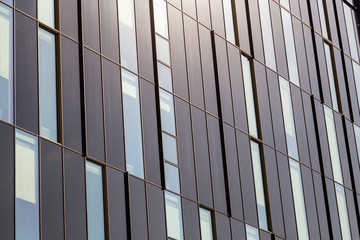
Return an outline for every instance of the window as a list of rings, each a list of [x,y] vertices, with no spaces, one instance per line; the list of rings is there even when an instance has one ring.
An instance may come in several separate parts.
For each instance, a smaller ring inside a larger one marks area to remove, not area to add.
[[[357,98],[359,106],[360,108],[360,65],[353,61],[353,67],[355,83],[356,88],[357,92]]]
[[[298,152],[296,134],[294,119],[293,115],[292,102],[289,83],[284,79],[281,77],[279,77],[280,89],[281,101],[282,105],[283,115],[285,129],[287,146],[288,150],[288,155],[295,159],[298,159]]]
[[[242,61],[242,66],[244,82],[244,89],[245,93],[246,105],[247,114],[248,122],[249,134],[257,138],[258,137],[257,124],[257,119],[254,100],[254,93],[252,81],[252,77],[250,63],[249,59],[243,56],[241,57]]]
[[[302,179],[300,167],[300,164],[294,160],[290,159],[289,162],[290,166],[291,184],[292,184],[293,196],[295,212],[297,226],[298,232],[298,239],[305,240],[309,239],[308,232],[307,221],[305,205],[304,200],[304,195],[302,185]]]
[[[178,196],[169,192],[165,191],[166,216],[167,230],[168,237],[171,238],[178,240],[183,240],[183,232],[182,213],[181,198]]]
[[[280,0],[280,4],[284,6],[285,7],[290,10],[289,0]]]
[[[173,165],[166,162],[165,163],[165,173],[166,189],[177,193],[180,194],[180,188],[179,175],[179,171],[178,167]]]
[[[56,86],[57,82],[56,71],[56,56],[55,35],[47,31],[40,28],[39,31],[39,82],[40,104],[40,134],[44,137],[48,138],[54,141],[58,141],[57,130],[57,93]]]
[[[281,11],[283,27],[285,43],[287,59],[288,64],[289,76],[291,82],[298,86],[299,86],[299,80],[297,63],[296,52],[293,33],[292,22],[291,14],[287,11],[281,7]]]
[[[268,229],[267,219],[266,204],[264,190],[263,179],[262,175],[263,175],[262,171],[261,160],[259,145],[259,144],[253,141],[251,141],[251,150],[252,162],[254,178],[256,197],[258,214],[259,226],[259,227],[263,229]]]
[[[53,0],[38,0],[38,17],[39,21],[49,26],[50,27],[55,28],[55,1]]]
[[[88,227],[88,236],[89,240],[100,240],[105,239],[104,220],[103,190],[102,173],[102,167],[98,165],[88,161],[86,161],[86,175],[87,197],[87,205]]]
[[[154,8],[155,32],[159,34],[167,39],[168,39],[168,28],[167,13],[166,2],[163,0],[154,0]]]
[[[358,37],[356,27],[354,24],[354,22],[356,22],[353,15],[353,11],[344,1],[343,3],[344,11],[346,26],[347,32],[350,48],[351,56],[357,61],[359,61],[358,47],[357,42],[358,44]]]
[[[160,87],[165,89],[171,92],[173,91],[172,82],[172,77],[171,68],[167,67],[167,66],[159,62],[158,61],[157,67],[158,65],[158,71],[159,85]]]
[[[38,139],[34,136],[20,130],[16,130],[15,164],[15,180],[16,202],[16,240],[25,240],[29,239],[36,240],[40,239],[39,230],[39,178]]]
[[[156,37],[156,48],[157,56],[158,60],[159,60],[168,65],[170,65],[170,48],[168,40],[158,35]]]
[[[223,0],[223,4],[225,23],[226,35],[226,39],[231,42],[231,43],[236,44],[236,41],[234,27],[234,22],[232,4],[232,0]]]
[[[338,111],[339,111],[337,95],[336,86],[334,75],[334,71],[333,67],[331,51],[330,46],[326,43],[324,43],[324,47],[326,60],[328,76],[329,81],[330,91],[332,102],[333,108]]]
[[[134,4],[134,0],[118,0],[118,11],[119,21],[120,41],[121,63],[123,66],[129,69],[134,72],[137,72],[137,55],[136,38],[135,17]]]
[[[256,230],[256,228],[249,225],[246,225],[246,239],[249,240],[259,240],[259,233],[257,228]]]
[[[13,13],[12,9],[0,3],[0,65],[0,120],[6,121],[12,123],[13,123]]]
[[[322,34],[324,37],[329,39],[327,27],[327,23],[326,18],[325,9],[323,0],[317,0],[319,11],[320,20],[321,26]]]
[[[360,162],[360,127],[354,124],[354,131],[357,148],[358,158],[359,164]]]
[[[276,71],[276,64],[274,48],[273,35],[269,8],[269,4],[268,0],[259,0],[259,7],[262,33],[263,43],[264,46],[265,60],[266,65],[273,70]]]
[[[347,206],[344,189],[344,187],[336,183],[335,184],[336,196],[339,214],[340,223],[341,229],[342,239],[352,240],[350,239],[352,239],[350,231],[349,221],[348,217]]]
[[[164,159],[171,162],[175,164],[178,164],[177,151],[177,142],[175,137],[163,132],[162,136],[163,138],[163,143]]]
[[[173,95],[161,89],[160,90],[160,102],[161,114],[162,130],[167,132],[173,135],[176,135],[175,122],[174,110]]]
[[[122,78],[123,106],[124,116],[125,145],[126,161],[126,167],[128,172],[140,178],[144,178],[143,150],[142,130],[141,123],[140,105],[139,92],[139,86],[138,77],[130,72],[124,69],[123,68],[121,72]]]
[[[340,159],[338,149],[336,130],[335,127],[332,110],[324,105],[325,120],[326,124],[327,134],[330,153],[330,157],[332,166],[334,180],[341,184],[343,183],[343,182]]]
[[[204,240],[213,240],[212,220],[211,213],[211,212],[205,209],[200,207],[199,210],[200,219],[201,235],[201,239]]]

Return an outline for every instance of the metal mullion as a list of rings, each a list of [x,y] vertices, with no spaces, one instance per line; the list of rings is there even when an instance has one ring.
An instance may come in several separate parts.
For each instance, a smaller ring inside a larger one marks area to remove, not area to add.
[[[67,233],[66,220],[66,191],[65,184],[66,186],[65,163],[65,150],[62,146],[61,148],[61,152],[62,166],[62,193],[63,211],[63,232],[64,240],[66,240]]]
[[[40,240],[43,238],[42,235],[43,222],[42,221],[42,176],[41,172],[42,168],[42,153],[41,149],[42,143],[43,140],[41,140],[38,138],[37,137],[38,147],[38,156],[37,160],[38,166],[38,188],[39,189],[38,196],[37,196],[39,199],[39,234]]]

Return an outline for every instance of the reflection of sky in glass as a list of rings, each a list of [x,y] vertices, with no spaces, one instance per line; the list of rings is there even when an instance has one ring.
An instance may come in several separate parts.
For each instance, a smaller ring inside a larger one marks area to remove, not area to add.
[[[171,164],[165,163],[165,174],[166,188],[169,190],[177,193],[180,194],[180,190],[179,173],[179,169]]]
[[[55,9],[54,0],[38,0],[38,17],[39,21],[53,28],[55,28]]]
[[[328,76],[330,89],[333,108],[338,111],[338,105],[336,92],[334,75],[332,61],[331,55],[330,48],[328,44],[324,43],[324,47],[326,60]]]
[[[336,195],[338,207],[339,216],[341,229],[342,237],[342,239],[346,239],[351,240],[352,238],[351,236],[349,223],[346,200],[345,196],[344,187],[336,183],[335,182]]]
[[[173,135],[176,135],[175,124],[174,110],[173,95],[161,89],[160,90],[160,98],[161,118],[162,130],[163,130]]]
[[[183,236],[182,215],[182,210],[180,197],[176,195],[169,192],[165,191],[166,214],[167,229],[168,235],[170,237],[179,240],[183,240]]]
[[[199,209],[200,216],[201,234],[201,239],[212,240],[213,238],[212,227],[211,212],[202,208]]]
[[[226,36],[227,40],[234,44],[235,44],[235,36],[234,29],[233,14],[231,0],[223,0],[224,14],[225,24],[226,32]]]
[[[166,2],[163,0],[154,0],[154,11],[155,29],[156,33],[157,33],[168,39],[168,28],[167,15]]]
[[[349,6],[346,5],[346,3],[343,3],[345,19],[346,24],[347,32],[350,48],[351,55],[355,60],[359,61],[359,57],[357,43],[357,39],[358,39],[355,33],[355,28],[353,20],[352,11]]]

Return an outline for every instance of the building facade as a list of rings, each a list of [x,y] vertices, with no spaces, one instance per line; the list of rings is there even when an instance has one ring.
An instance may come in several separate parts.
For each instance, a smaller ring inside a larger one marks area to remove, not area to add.
[[[282,240],[355,240],[360,239],[360,44],[359,38],[360,4],[359,0],[77,0],[0,0],[0,239],[33,240],[162,240]]]

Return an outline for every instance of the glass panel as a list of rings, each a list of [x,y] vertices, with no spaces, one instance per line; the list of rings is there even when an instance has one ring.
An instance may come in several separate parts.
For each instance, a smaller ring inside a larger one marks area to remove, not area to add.
[[[268,229],[267,219],[266,206],[264,190],[262,174],[262,170],[260,152],[259,145],[251,140],[251,149],[253,168],[255,186],[256,196],[257,205],[259,222],[259,227],[263,229]]]
[[[166,2],[163,0],[154,0],[154,13],[155,29],[156,33],[157,33],[168,39],[168,28],[167,13]]]
[[[336,91],[334,75],[333,67],[332,63],[332,59],[329,45],[325,43],[324,42],[325,58],[326,56],[327,69],[329,81],[330,90],[331,92],[331,96],[333,107],[334,109],[338,111],[338,105]]]
[[[360,127],[354,124],[354,130],[356,142],[357,148],[358,158],[359,164],[360,162]]]
[[[336,195],[338,208],[339,214],[340,224],[341,228],[342,238],[343,239],[351,240],[352,238],[351,236],[349,223],[346,200],[345,196],[344,187],[336,183],[335,182]]]
[[[57,94],[56,87],[56,58],[55,39],[54,35],[40,28],[39,29],[39,75],[40,109],[40,135],[41,135],[54,141],[57,141],[57,102],[56,98]]]
[[[249,225],[246,225],[246,239],[249,240],[259,240],[259,234],[258,229]]]
[[[225,24],[226,32],[226,36],[227,40],[234,44],[236,44],[235,41],[234,24],[233,19],[233,15],[232,4],[231,0],[223,0],[224,14]]]
[[[353,23],[352,9],[344,3],[343,4],[344,8],[344,12],[346,24],[348,38],[350,47],[351,55],[355,60],[359,61],[359,57],[358,52],[357,45],[354,22]]]
[[[269,4],[268,0],[259,0],[259,7],[262,33],[265,56],[265,61],[267,66],[276,71],[276,63],[275,58],[274,45],[272,31],[271,19],[270,18]]]
[[[257,138],[258,137],[257,126],[257,120],[255,108],[253,89],[252,81],[252,77],[249,59],[243,56],[242,57],[242,66],[244,82],[244,86],[246,102],[246,106],[247,112],[249,132],[250,134],[251,135]]]
[[[289,0],[280,0],[280,4],[289,9],[290,9]]]
[[[328,35],[327,27],[327,23],[326,18],[324,5],[323,0],[317,0],[318,4],[320,20],[321,24],[322,34],[324,37],[329,38]]]
[[[175,122],[174,111],[173,95],[161,89],[160,90],[160,98],[161,118],[162,130],[163,130],[175,136],[176,136]]]
[[[177,151],[177,143],[176,138],[165,133],[162,134],[163,138],[163,144],[164,158],[169,161],[170,161],[175,164],[178,164]]]
[[[205,209],[201,208],[199,208],[200,219],[201,231],[201,239],[204,240],[213,240],[212,225],[211,212]]]
[[[282,106],[284,122],[288,152],[288,155],[296,159],[298,159],[298,152],[296,134],[295,126],[294,121],[291,96],[289,84],[286,80],[281,77],[279,77],[280,86],[280,90]]]
[[[360,105],[360,65],[359,65],[355,62],[353,60],[353,67],[355,83],[356,84],[357,96],[359,107]]]
[[[39,232],[39,180],[38,157],[38,140],[35,136],[19,130],[16,130],[16,152],[15,167],[16,211],[16,240],[36,240],[40,239]]]
[[[293,30],[292,25],[292,21],[290,13],[285,10],[286,9],[281,9],[282,15],[282,20],[283,26],[286,51],[288,66],[289,71],[290,81],[299,86],[299,82],[298,71],[296,53],[294,42]]]
[[[88,240],[98,240],[105,239],[104,221],[103,194],[102,172],[102,168],[98,165],[88,161],[86,161],[86,175],[87,197],[87,205],[88,227]]]
[[[307,222],[306,211],[305,207],[303,190],[302,185],[302,179],[300,167],[299,163],[291,159],[289,160],[290,168],[291,182],[293,191],[293,195],[295,212],[298,232],[298,239],[305,240],[309,239],[308,232]]]
[[[159,61],[158,64],[158,75],[159,83],[160,87],[161,87],[171,92],[173,91],[172,82],[172,76],[171,69],[163,64],[162,65]]]
[[[8,7],[1,3],[0,4],[0,62],[0,120],[6,121],[12,123],[13,123],[13,11]]]
[[[335,127],[332,110],[324,105],[324,109],[326,125],[328,141],[330,153],[332,167],[334,178],[334,180],[342,184],[343,182],[342,176],[340,159],[338,150],[337,137]]]
[[[158,60],[160,60],[165,63],[169,65],[171,65],[170,62],[170,49],[169,42],[163,38],[157,35],[156,38],[156,51]]]
[[[125,141],[126,163],[127,171],[132,174],[141,178],[144,178],[143,154],[142,141],[142,134],[141,121],[138,77],[124,69],[122,69],[122,83],[123,101],[124,121]]]
[[[39,21],[53,28],[55,28],[55,7],[54,0],[38,0],[38,17]]]
[[[119,21],[120,41],[121,63],[123,66],[137,73],[137,57],[136,38],[135,19],[134,4],[134,0],[118,0],[118,11]]]
[[[167,163],[165,163],[165,174],[166,188],[169,190],[180,194],[180,190],[179,173],[179,169],[176,167]]]
[[[176,195],[166,191],[165,192],[166,215],[166,219],[167,227],[168,237],[170,237],[177,240],[183,240],[183,233],[182,216],[182,212],[181,201],[180,197]]]

